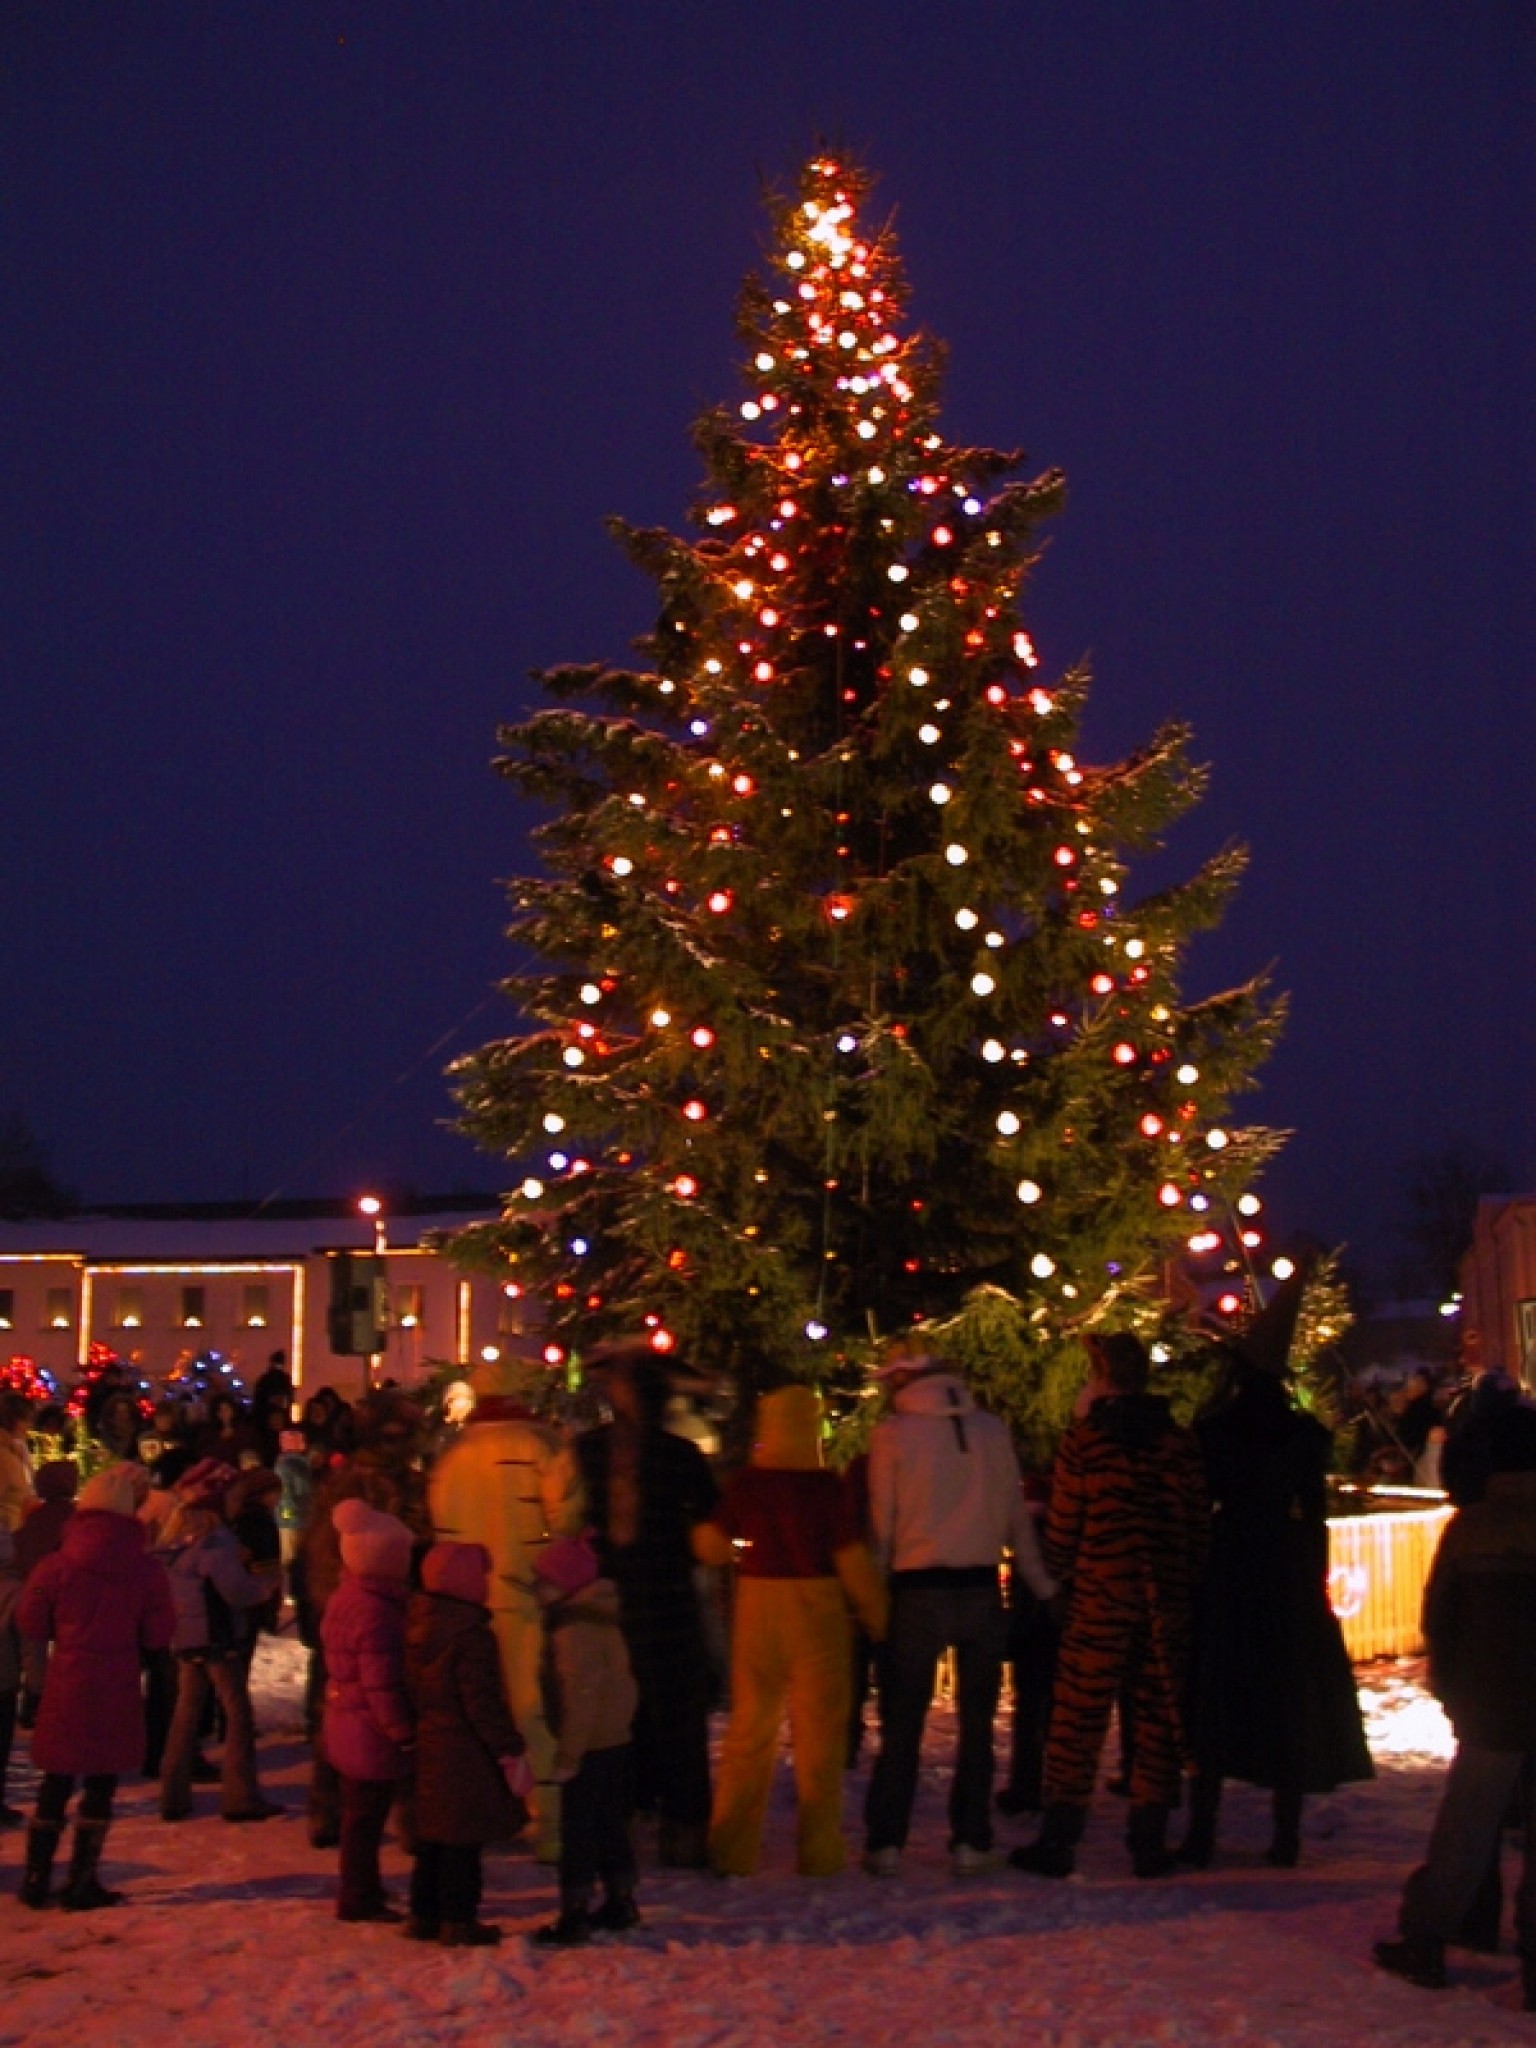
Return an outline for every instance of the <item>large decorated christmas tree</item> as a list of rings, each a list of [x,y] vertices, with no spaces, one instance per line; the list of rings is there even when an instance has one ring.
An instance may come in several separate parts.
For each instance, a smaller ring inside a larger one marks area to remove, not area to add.
[[[1019,456],[947,443],[939,432],[939,351],[904,320],[906,289],[890,226],[867,216],[868,178],[843,156],[819,155],[775,211],[772,251],[740,302],[747,396],[695,430],[707,477],[689,536],[614,526],[660,592],[643,671],[564,665],[541,677],[553,705],[502,731],[501,772],[551,810],[537,835],[544,872],[511,885],[519,966],[505,985],[524,1026],[456,1067],[464,1127],[520,1174],[500,1220],[459,1235],[458,1256],[491,1266],[541,1304],[553,1364],[623,1330],[750,1382],[782,1370],[848,1385],[877,1340],[933,1323],[1021,1424],[1086,1329],[1165,1322],[1164,1265],[1211,1211],[1246,1187],[1273,1141],[1226,1118],[1278,1031],[1279,1006],[1258,981],[1196,1003],[1180,996],[1189,939],[1218,920],[1243,860],[1227,849],[1178,886],[1136,897],[1127,871],[1200,796],[1182,727],[1105,766],[1078,758],[1087,671],[1046,674],[1019,606],[1041,524],[1063,501],[1059,474],[1018,482]]]

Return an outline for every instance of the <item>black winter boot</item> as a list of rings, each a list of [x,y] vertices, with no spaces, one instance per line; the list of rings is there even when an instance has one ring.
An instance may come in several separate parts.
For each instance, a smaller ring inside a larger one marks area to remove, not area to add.
[[[1381,1941],[1374,1944],[1373,1956],[1378,1966],[1422,1988],[1446,1989],[1445,1942],[1437,1937],[1405,1935],[1394,1941]]]
[[[1046,1807],[1040,1835],[1035,1842],[1013,1850],[1008,1857],[1009,1867],[1032,1874],[1053,1878],[1064,1878],[1071,1875],[1075,1866],[1075,1850],[1082,1837],[1086,1820],[1086,1808],[1057,1802]]]
[[[1213,1862],[1222,1790],[1222,1778],[1202,1769],[1190,1782],[1189,1818],[1183,1840],[1174,1852],[1177,1862],[1192,1868],[1206,1870]]]
[[[1294,1868],[1300,1859],[1300,1828],[1303,1798],[1299,1792],[1283,1788],[1274,1790],[1272,1799],[1273,1837],[1266,1854],[1266,1861],[1275,1868]]]
[[[640,1924],[641,1916],[633,1896],[626,1893],[611,1893],[591,1915],[591,1925],[594,1930],[618,1933],[629,1931]]]
[[[99,1862],[110,1823],[99,1818],[82,1818],[76,1820],[69,1871],[61,1895],[61,1903],[67,1911],[87,1911],[116,1905],[122,1901],[123,1893],[104,1888],[98,1877]]]
[[[468,1922],[443,1922],[437,1935],[438,1943],[445,1947],[480,1947],[500,1944],[503,1931],[496,1925],[475,1920]]]
[[[586,1907],[564,1906],[555,1921],[534,1931],[528,1939],[541,1946],[569,1946],[586,1945],[592,1938],[592,1921]]]
[[[62,1831],[62,1823],[33,1820],[28,1827],[23,1875],[18,1895],[22,1904],[34,1909],[41,1909],[48,1901],[52,1867]]]
[[[1154,1879],[1170,1875],[1179,1866],[1166,1844],[1166,1831],[1170,1808],[1163,1805],[1133,1804],[1129,1812],[1126,1839],[1131,1854],[1133,1873],[1138,1879]]]

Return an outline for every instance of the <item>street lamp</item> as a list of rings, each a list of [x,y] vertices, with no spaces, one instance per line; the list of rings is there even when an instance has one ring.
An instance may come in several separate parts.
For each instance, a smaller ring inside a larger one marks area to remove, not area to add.
[[[382,1261],[387,1255],[387,1229],[384,1205],[380,1198],[372,1194],[364,1194],[357,1202],[358,1211],[364,1218],[372,1221],[374,1235],[373,1254]],[[380,1377],[384,1361],[384,1352],[376,1351],[368,1355],[366,1367],[366,1389],[371,1391]],[[383,1266],[380,1275],[381,1284],[387,1285],[387,1266]]]

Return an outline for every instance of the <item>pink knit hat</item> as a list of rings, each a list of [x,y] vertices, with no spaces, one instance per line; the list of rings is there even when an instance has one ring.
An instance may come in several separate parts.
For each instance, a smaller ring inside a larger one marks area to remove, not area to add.
[[[580,1536],[557,1538],[538,1552],[531,1563],[535,1576],[564,1595],[580,1592],[600,1576],[599,1562],[587,1531]]]
[[[491,1554],[481,1544],[442,1541],[434,1544],[424,1557],[421,1567],[421,1583],[426,1591],[451,1597],[482,1606],[488,1605]]]
[[[182,1473],[173,1490],[178,1500],[184,1505],[210,1509],[222,1515],[229,1490],[238,1477],[236,1469],[221,1460],[211,1457],[206,1457],[197,1461]]]
[[[361,1499],[351,1498],[339,1502],[332,1512],[332,1522],[338,1533],[343,1564],[355,1575],[401,1580],[408,1578],[414,1540],[411,1530],[398,1518],[374,1509]]]

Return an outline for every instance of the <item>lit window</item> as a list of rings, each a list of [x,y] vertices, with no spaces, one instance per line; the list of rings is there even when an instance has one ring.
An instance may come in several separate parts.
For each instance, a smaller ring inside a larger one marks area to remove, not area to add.
[[[243,1287],[242,1322],[246,1328],[259,1329],[267,1327],[270,1317],[269,1287],[264,1283],[248,1283]]]
[[[122,1286],[116,1291],[114,1321],[117,1327],[125,1329],[139,1329],[143,1323],[143,1309],[142,1290],[137,1286]]]
[[[68,1288],[47,1288],[45,1300],[44,1326],[53,1329],[67,1329],[72,1327],[74,1319],[72,1291]]]
[[[180,1289],[180,1309],[179,1322],[182,1327],[192,1329],[203,1328],[206,1317],[206,1289],[199,1285],[186,1285]]]
[[[14,1326],[14,1295],[12,1290],[0,1288],[0,1329],[11,1330]]]
[[[423,1303],[424,1291],[422,1285],[402,1285],[394,1290],[395,1308],[395,1321],[399,1328],[412,1330],[421,1328],[423,1317]]]

